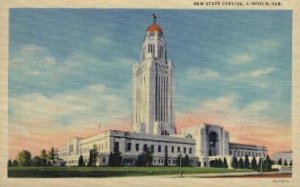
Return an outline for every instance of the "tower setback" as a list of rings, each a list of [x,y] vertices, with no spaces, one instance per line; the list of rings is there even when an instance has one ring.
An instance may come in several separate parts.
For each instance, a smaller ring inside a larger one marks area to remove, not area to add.
[[[165,40],[163,31],[160,26],[156,22],[156,17],[155,14],[153,24],[149,25],[146,31],[145,39],[142,44],[141,51],[140,62],[133,67],[133,120],[132,131],[140,133],[158,135],[170,135],[175,134],[174,113],[174,74],[173,63],[167,59],[166,41]]]

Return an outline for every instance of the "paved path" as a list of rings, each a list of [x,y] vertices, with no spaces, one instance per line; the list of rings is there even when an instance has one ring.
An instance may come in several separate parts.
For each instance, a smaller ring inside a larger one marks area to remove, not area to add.
[[[290,177],[293,175],[290,173],[270,172],[266,172],[262,173],[258,172],[235,172],[233,173],[218,173],[200,174],[183,174],[183,176],[181,177],[188,178],[228,178],[226,177],[230,178],[233,177],[233,178],[237,177],[248,178],[277,178],[286,177]],[[181,176],[177,175],[162,175],[158,176],[151,176],[154,177],[159,177],[164,178],[168,177],[173,178],[178,178]]]

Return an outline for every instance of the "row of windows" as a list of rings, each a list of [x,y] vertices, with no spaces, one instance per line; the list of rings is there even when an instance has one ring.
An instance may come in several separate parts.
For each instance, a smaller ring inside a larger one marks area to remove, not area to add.
[[[134,159],[130,158],[125,158],[124,160],[123,158],[123,163],[126,164],[132,164],[136,161]],[[164,164],[165,160],[163,159],[153,159],[153,164],[157,164],[156,163],[160,164]],[[168,164],[177,164],[178,162],[178,160],[176,159],[168,159]]]
[[[156,84],[155,103],[155,117],[156,121],[160,121],[167,122],[168,118],[168,78],[160,75],[156,74]],[[157,67],[157,64],[156,65]]]
[[[158,48],[158,57],[160,58],[164,58],[164,47],[159,45]]]
[[[160,58],[164,59],[166,56],[166,52],[164,48],[164,46],[162,46],[158,45],[158,58]],[[148,53],[156,54],[155,53],[155,45],[153,44],[148,44],[148,49],[147,47],[148,51],[147,49]],[[144,59],[144,55],[143,53],[143,57]]]
[[[155,54],[155,48],[154,44],[148,44],[148,53],[151,53]]]
[[[150,145],[150,147],[149,148],[147,144],[144,144],[143,147],[143,151],[148,150],[146,149],[150,148],[150,150],[154,152],[156,151],[155,149],[155,145]],[[192,154],[192,149],[191,147],[187,148],[188,147],[183,147],[183,153],[185,154],[187,153]],[[132,151],[132,143],[127,143],[126,148],[126,152],[128,152]],[[117,142],[115,142],[115,147],[114,145],[115,151],[119,151],[119,143]],[[135,144],[135,151],[140,151],[140,144]],[[163,146],[159,145],[157,147],[157,152],[162,152],[162,147]],[[175,146],[171,146],[171,150],[170,150],[173,154],[175,151]],[[177,148],[177,153],[179,153],[181,152],[181,148],[179,145]],[[167,152],[169,151],[168,149],[168,145],[167,147],[166,145],[164,150]]]
[[[96,145],[98,144],[94,144],[93,147],[87,147],[81,148],[81,153],[89,153],[92,148],[93,150],[94,146],[95,146],[98,151],[103,150],[108,148],[108,144],[106,141],[105,144],[103,143]]]
[[[252,152],[240,151],[234,151],[230,150],[229,153],[230,155],[239,156],[247,156],[245,155],[250,156],[255,157],[253,156],[257,157],[264,156],[266,155],[263,153]]]

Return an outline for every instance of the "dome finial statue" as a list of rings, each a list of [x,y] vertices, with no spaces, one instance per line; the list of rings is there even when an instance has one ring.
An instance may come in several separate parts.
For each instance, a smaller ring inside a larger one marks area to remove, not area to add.
[[[152,17],[153,15],[153,23],[156,24],[156,20],[157,18],[155,14],[153,13]]]

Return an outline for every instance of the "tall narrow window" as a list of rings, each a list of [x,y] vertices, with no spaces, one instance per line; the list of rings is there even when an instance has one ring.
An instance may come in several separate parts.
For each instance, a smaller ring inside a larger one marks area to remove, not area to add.
[[[131,150],[131,143],[127,143],[127,151],[130,152]]]

